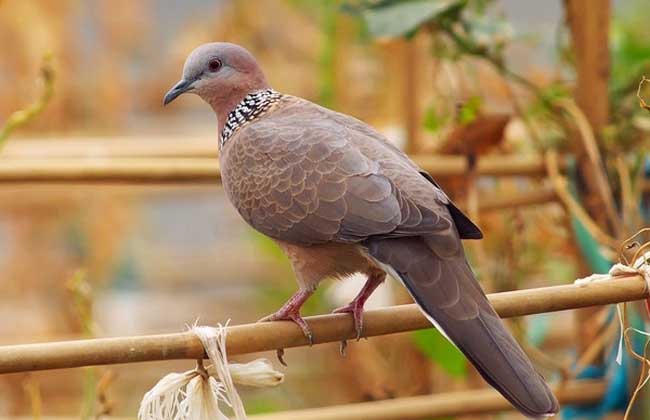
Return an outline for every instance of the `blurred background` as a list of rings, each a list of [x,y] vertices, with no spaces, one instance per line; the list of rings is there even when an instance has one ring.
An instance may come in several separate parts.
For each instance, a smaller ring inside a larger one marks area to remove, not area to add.
[[[390,0],[374,1],[298,0],[84,0],[0,0],[0,128],[0,166],[16,160],[77,162],[129,157],[160,159],[185,156],[210,162],[217,157],[216,119],[208,106],[189,94],[163,109],[162,96],[179,79],[185,57],[198,45],[215,40],[239,43],[255,54],[274,88],[349,114],[374,125],[399,147],[416,156],[454,155],[467,165],[466,173],[437,179],[455,200],[477,220],[487,238],[465,245],[484,288],[490,292],[569,283],[592,272],[606,272],[618,252],[560,202],[549,178],[524,174],[504,177],[479,177],[473,166],[477,159],[540,158],[549,150],[568,158],[564,169],[576,200],[608,238],[625,239],[647,223],[650,113],[638,105],[637,89],[644,73],[650,76],[650,5],[645,1]],[[148,185],[103,183],[10,182],[0,180],[0,345],[100,336],[114,336],[183,331],[185,324],[250,323],[276,310],[297,288],[288,263],[272,242],[249,229],[228,203],[216,178],[213,184]],[[427,394],[485,386],[461,355],[432,329],[351,343],[343,359],[336,344],[287,350],[286,382],[276,389],[241,391],[249,414]],[[0,376],[0,416],[134,417],[141,397],[163,374],[192,368],[190,360]],[[609,359],[619,336],[611,332],[612,308],[526,317],[509,322],[541,372],[550,380],[583,375],[585,366],[598,378],[624,377],[620,385],[607,388],[610,397],[563,413],[564,417],[620,418],[639,375],[632,364],[616,370]],[[305,308],[306,315],[326,313],[353,298],[365,279],[356,278],[340,283],[326,282]],[[375,294],[368,308],[409,302],[407,295],[392,279]],[[596,357],[576,365],[594,340],[608,333]],[[602,166],[589,159],[588,133],[592,133]],[[15,112],[34,104],[33,115],[16,124]],[[641,398],[633,415],[647,419],[647,398]],[[609,197],[594,185],[594,179],[608,180]],[[640,86],[639,97],[650,98],[650,90]]]

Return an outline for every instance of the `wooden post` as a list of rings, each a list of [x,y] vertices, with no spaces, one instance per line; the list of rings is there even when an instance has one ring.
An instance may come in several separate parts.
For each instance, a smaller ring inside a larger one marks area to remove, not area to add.
[[[610,70],[609,43],[609,22],[611,10],[610,0],[565,0],[568,24],[570,28],[574,54],[576,59],[576,79],[575,99],[594,129],[598,130],[608,123],[609,117],[608,90],[608,82]]]
[[[611,10],[610,0],[565,0],[565,6],[567,21],[571,33],[572,45],[576,60],[576,83],[574,95],[576,102],[588,120],[596,136],[609,120],[608,83],[610,68],[609,45],[609,22]],[[600,194],[594,169],[584,148],[579,147],[577,151],[579,176],[583,189],[583,201],[587,210],[597,223],[605,230],[611,230],[612,226],[608,224],[606,213],[603,211],[605,204]],[[579,354],[583,353],[598,333],[598,328],[587,328],[595,323],[587,321],[593,318],[598,308],[590,308],[578,312],[578,348]],[[591,271],[583,267],[584,272]]]
[[[419,137],[421,130],[421,123],[419,111],[419,89],[418,85],[419,79],[419,71],[420,61],[418,44],[418,38],[417,36],[407,42],[405,47],[404,98],[404,118],[406,135],[404,149],[406,153],[415,153],[419,148]]]
[[[572,45],[576,60],[576,82],[574,94],[575,101],[583,112],[597,137],[599,133],[609,121],[608,85],[610,69],[609,44],[609,22],[611,10],[610,0],[565,0],[566,15],[571,34]],[[581,142],[577,149],[579,174],[584,188],[585,203],[588,211],[604,229],[609,230],[606,215],[604,211],[605,204],[600,193],[594,169]]]

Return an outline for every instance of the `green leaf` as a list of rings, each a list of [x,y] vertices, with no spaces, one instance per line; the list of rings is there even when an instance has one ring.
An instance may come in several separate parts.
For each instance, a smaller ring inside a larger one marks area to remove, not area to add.
[[[425,129],[433,133],[437,133],[449,120],[449,114],[444,114],[438,113],[433,105],[425,109],[423,125]]]
[[[462,105],[458,112],[458,123],[462,125],[467,125],[475,121],[479,114],[481,108],[482,102],[481,98],[477,96],[473,96],[467,101]]]
[[[422,25],[435,19],[451,11],[456,8],[463,8],[465,1],[455,0],[403,0],[392,2],[384,2],[377,6],[361,9],[361,14],[367,24],[370,34],[375,37],[397,37],[412,34]]]
[[[430,359],[439,365],[450,375],[457,378],[462,378],[466,376],[467,372],[467,362],[463,354],[440,333],[434,328],[415,331],[412,335],[414,342],[418,348],[423,353]]]

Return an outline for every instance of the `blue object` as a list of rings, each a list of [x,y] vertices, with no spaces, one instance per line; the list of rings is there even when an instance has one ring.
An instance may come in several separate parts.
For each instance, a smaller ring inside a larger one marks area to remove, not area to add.
[[[598,419],[612,412],[625,410],[634,390],[627,381],[639,368],[639,363],[628,354],[624,348],[622,358],[622,365],[617,365],[616,360],[618,348],[618,339],[612,345],[607,354],[603,366],[596,366],[590,365],[577,375],[578,379],[605,379],[607,383],[607,389],[603,399],[594,404],[584,405],[565,405],[562,409],[562,417],[567,420],[578,419]],[[637,334],[632,336],[632,344],[636,353],[642,354],[645,343],[645,338]],[[643,322],[639,314],[631,314],[630,319],[631,327],[643,329]],[[616,310],[612,305],[608,322],[618,322]]]
[[[567,405],[562,408],[562,417],[567,420],[578,419],[598,419],[611,412],[625,410],[633,390],[628,387],[628,379],[632,372],[638,371],[638,362],[630,357],[624,350],[621,365],[616,364],[616,359],[618,348],[618,339],[613,344],[602,366],[589,365],[577,375],[577,379],[605,379],[607,383],[607,389],[603,399],[596,403],[588,405]],[[595,273],[607,273],[614,263],[603,255],[597,242],[578,218],[571,216],[571,223],[580,250],[590,269]],[[569,187],[572,195],[578,199],[577,176],[576,162],[572,158],[568,163]],[[642,353],[644,342],[642,337],[635,336],[632,343],[637,353]],[[631,314],[630,319],[632,325],[639,329],[643,328],[643,323],[638,315]],[[608,322],[618,322],[615,306],[611,306]],[[650,178],[650,159],[645,161],[644,170],[646,178]],[[640,204],[643,212],[644,206],[643,199]]]
[[[604,274],[608,272],[613,262],[603,255],[597,242],[591,235],[582,222],[574,216],[571,216],[571,222],[580,251],[592,272],[597,273]],[[577,176],[577,172],[575,159],[570,159],[567,166],[567,170],[569,177],[569,188],[572,195],[578,200]]]

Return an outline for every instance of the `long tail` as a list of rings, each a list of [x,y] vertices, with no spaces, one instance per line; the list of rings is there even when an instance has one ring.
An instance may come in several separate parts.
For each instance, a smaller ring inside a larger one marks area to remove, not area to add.
[[[551,416],[559,411],[559,404],[543,378],[536,372],[527,356],[503,324],[484,294],[465,259],[462,248],[452,256],[439,257],[424,238],[410,238],[371,240],[366,243],[369,254],[391,274],[401,280],[424,313],[441,332],[460,349],[488,383],[500,392],[516,408],[529,417]]]

